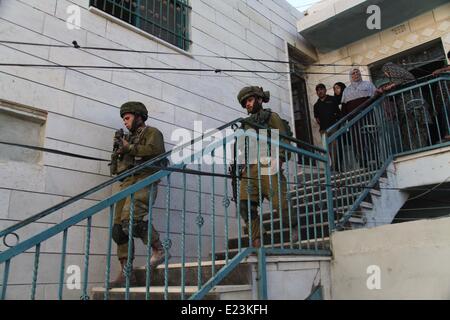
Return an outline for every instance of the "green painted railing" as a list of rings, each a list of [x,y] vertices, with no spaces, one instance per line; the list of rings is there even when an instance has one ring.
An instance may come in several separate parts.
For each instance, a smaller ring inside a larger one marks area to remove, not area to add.
[[[267,298],[267,284],[265,280],[265,255],[270,254],[303,254],[330,255],[328,233],[333,229],[334,212],[331,206],[330,190],[320,199],[304,191],[312,187],[329,166],[325,150],[301,142],[286,136],[276,137],[276,133],[242,119],[238,119],[132,169],[96,187],[10,227],[0,232],[0,237],[9,247],[0,252],[1,299],[8,299],[10,290],[28,291],[32,300],[52,295],[58,299],[73,298],[75,294],[82,299],[91,299],[92,287],[104,287],[102,299],[111,299],[114,292],[108,289],[114,259],[112,238],[113,220],[117,202],[129,197],[133,211],[136,192],[156,187],[155,183],[161,179],[158,196],[161,201],[148,206],[148,238],[151,239],[151,226],[159,215],[159,228],[165,252],[172,255],[172,261],[181,263],[181,276],[176,284],[179,288],[178,299],[202,299],[216,285],[228,275],[249,255],[258,253],[259,267],[259,298]],[[272,205],[275,192],[262,195],[262,189],[258,187],[259,223],[267,231],[261,235],[262,248],[254,248],[250,230],[244,228],[239,205],[245,191],[250,199],[250,189],[242,190],[238,187],[245,179],[259,186],[265,175],[269,175],[270,190],[287,190],[277,193],[280,200],[278,206]],[[192,151],[171,165],[86,209],[76,211],[73,206],[79,202],[109,188],[113,184],[139,172],[186,150]],[[242,159],[248,159],[240,164],[244,167],[257,166],[257,176],[243,176],[237,180],[237,199],[233,206],[231,200],[230,183],[232,176],[227,174],[229,165]],[[154,299],[154,271],[149,265],[152,249],[148,247],[141,256],[145,262],[145,280],[140,284],[145,290],[145,299]],[[126,282],[123,299],[133,299],[135,294],[131,285],[131,252],[134,229],[130,220],[129,229],[127,267],[125,271]],[[168,258],[163,263],[163,273],[159,273],[165,299],[174,298],[169,289],[175,285]],[[70,217],[58,223],[47,222],[63,209]],[[197,279],[187,278],[187,262],[195,263]],[[80,268],[79,279],[67,273],[69,265]],[[267,173],[261,162],[262,154],[271,160]],[[257,130],[243,130],[238,127],[244,122]],[[32,231],[35,226],[46,226],[42,231]],[[106,221],[107,227],[98,228],[99,221]],[[265,197],[270,211],[261,205]],[[288,160],[280,165],[279,156]],[[233,149],[237,151],[236,157],[232,157]],[[16,237],[19,243],[10,243]],[[250,165],[250,159],[257,160]],[[277,170],[284,165],[284,171]]]
[[[323,138],[324,143],[332,159],[332,169],[337,173],[331,176],[332,196],[339,219],[338,228],[344,228],[349,219],[354,215],[358,216],[358,208],[378,181],[392,160],[400,154],[415,153],[449,144],[450,140],[450,97],[449,93],[450,75],[444,74],[437,78],[410,83],[394,91],[374,99],[372,104],[359,108],[327,130]]]
[[[187,0],[90,0],[90,5],[157,37],[187,51],[190,45],[189,33],[190,7]]]

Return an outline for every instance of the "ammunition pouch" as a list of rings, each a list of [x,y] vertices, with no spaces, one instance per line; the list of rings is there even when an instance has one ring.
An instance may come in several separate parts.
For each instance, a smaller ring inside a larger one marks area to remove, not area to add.
[[[132,156],[128,154],[124,154],[123,156],[122,154],[117,162],[117,174],[120,174],[127,170],[128,170],[135,166],[135,161],[134,156]]]
[[[248,223],[249,219],[249,212],[248,201],[246,200],[241,200],[239,204],[240,208],[240,214],[243,220],[247,223]],[[258,203],[251,200],[250,205],[250,220],[254,220],[254,219],[258,218]]]
[[[117,245],[122,245],[128,243],[128,235],[125,233],[124,232],[121,224],[114,224],[112,231],[112,237],[114,241]]]
[[[110,169],[110,173],[111,175],[115,175],[118,174],[118,155],[114,153],[111,156],[111,162],[109,163]]]
[[[142,238],[146,236],[147,235],[148,225],[148,221],[142,220],[142,218],[140,219],[136,219],[133,224],[132,233],[133,233],[133,237],[138,237]],[[121,226],[123,234],[125,234],[128,238],[129,234],[129,220],[123,220]]]
[[[229,168],[228,169],[229,175],[233,176],[232,177],[231,183],[232,185],[232,201],[237,202],[237,180],[242,178],[243,167],[239,165],[236,167],[238,165],[234,164],[230,164]],[[236,175],[236,171],[237,169],[237,173]]]

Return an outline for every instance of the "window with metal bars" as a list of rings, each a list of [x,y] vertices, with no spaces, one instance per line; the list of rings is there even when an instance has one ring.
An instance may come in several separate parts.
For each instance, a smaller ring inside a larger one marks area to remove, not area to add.
[[[90,0],[90,5],[99,9],[146,32],[155,36],[182,49],[188,51],[190,42],[189,37],[189,15],[191,7],[188,4],[188,0]]]

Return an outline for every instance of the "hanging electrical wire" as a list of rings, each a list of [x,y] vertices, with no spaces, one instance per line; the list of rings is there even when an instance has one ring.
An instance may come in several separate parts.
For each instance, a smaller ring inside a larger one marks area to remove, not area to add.
[[[233,69],[220,69],[192,68],[174,68],[152,67],[128,66],[109,66],[87,65],[74,65],[52,64],[36,64],[14,63],[0,63],[0,66],[9,67],[23,67],[46,68],[59,68],[82,69],[92,69],[115,70],[140,70],[163,71],[193,72],[203,72],[226,73],[253,73],[276,74],[284,75],[285,74],[290,74],[293,72],[285,71],[287,72],[280,71],[258,70],[253,70],[243,69],[239,70]],[[348,75],[348,73],[330,72],[302,72],[302,74],[317,75]]]
[[[288,64],[304,67],[304,65],[290,61],[244,57],[228,56],[193,54],[184,54],[176,52],[167,52],[157,51],[141,50],[125,49],[105,47],[87,46],[80,46],[76,41],[72,41],[72,45],[52,44],[38,43],[4,40],[0,40],[0,43],[17,45],[34,46],[55,48],[80,49],[98,51],[105,51],[120,52],[135,53],[178,56],[187,56],[219,59],[236,60],[271,63]],[[323,63],[312,63],[307,65],[307,67],[315,66],[322,67],[367,67],[368,65],[359,64],[355,63],[351,64]],[[429,60],[412,63],[405,63],[401,66],[411,66],[437,62],[447,61],[444,59],[432,59],[434,60]]]
[[[331,184],[316,182],[317,180],[302,182],[290,182],[289,185],[294,185],[298,187],[318,187],[322,188],[331,187],[337,190],[342,189],[356,189],[360,191],[362,190],[369,189],[409,191],[425,191],[425,192],[409,200],[414,200],[424,196],[429,193],[435,190],[448,181],[450,177],[448,177],[436,186],[429,188],[422,188],[418,187],[410,188],[380,187],[369,186],[362,184],[355,184],[337,183]],[[0,144],[16,147],[57,154],[64,156],[103,162],[110,162],[110,160],[66,152],[59,150],[10,142],[0,141]],[[234,175],[212,173],[185,168],[171,168],[155,166],[149,166],[156,169],[157,169],[189,174],[209,176],[214,176],[231,179],[235,177]],[[238,178],[249,180],[259,180],[263,178],[252,178],[243,176]],[[439,191],[450,191],[450,189],[440,188]]]

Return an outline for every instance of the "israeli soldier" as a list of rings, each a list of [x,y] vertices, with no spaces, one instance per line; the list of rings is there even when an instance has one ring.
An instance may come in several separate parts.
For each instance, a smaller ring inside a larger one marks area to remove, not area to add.
[[[251,231],[252,247],[261,247],[261,235],[265,233],[264,229],[260,231],[260,219],[258,215],[259,199],[258,164],[249,164],[250,169],[247,173],[247,165],[244,166],[244,170],[241,174],[242,179],[240,186],[240,201],[239,205],[241,218],[245,221],[248,230],[251,225]],[[278,129],[280,134],[289,135],[290,128],[283,121],[278,114],[262,107],[262,104],[270,101],[270,92],[264,91],[261,87],[253,86],[249,86],[241,89],[237,96],[238,100],[242,107],[247,109],[247,112],[251,115],[247,119],[251,122],[258,124],[271,129]],[[288,208],[286,178],[283,173],[281,166],[284,161],[284,151],[280,151],[279,171],[280,173],[280,185],[278,182],[278,175],[276,172],[269,175],[261,175],[261,191],[262,197],[272,201],[273,207],[278,213],[281,203],[283,222],[283,226],[288,219]],[[298,240],[298,232],[296,228],[297,221],[292,217],[293,234],[292,241],[295,242]],[[243,130],[252,129],[251,125],[243,123]],[[281,198],[279,198],[279,191],[281,191]],[[287,140],[282,141],[289,144]],[[249,206],[249,198],[250,200],[250,209]],[[239,146],[243,149],[245,147]]]
[[[129,133],[121,137],[116,137],[115,149],[112,156],[111,174],[119,174],[133,167],[165,153],[163,135],[158,129],[144,125],[149,115],[145,105],[139,102],[127,102],[120,107],[120,115]],[[112,237],[117,246],[117,254],[122,270],[116,279],[110,283],[110,287],[124,287],[126,279],[124,274],[127,266],[129,229],[131,206],[131,198],[129,197],[116,203]],[[134,210],[132,231],[133,237],[141,239],[148,246],[148,224],[149,198],[155,203],[158,181],[148,187],[140,190],[134,194]],[[152,226],[152,230],[150,242],[153,250],[150,262],[152,268],[154,268],[165,260],[165,252],[156,229]],[[126,178],[121,182],[120,189],[123,190],[143,179],[155,173],[158,169],[154,168],[146,168]],[[129,277],[131,286],[136,285],[136,278],[131,264],[128,269],[131,273]],[[131,262],[134,258],[134,240],[132,243]],[[149,194],[152,189],[152,195]]]

